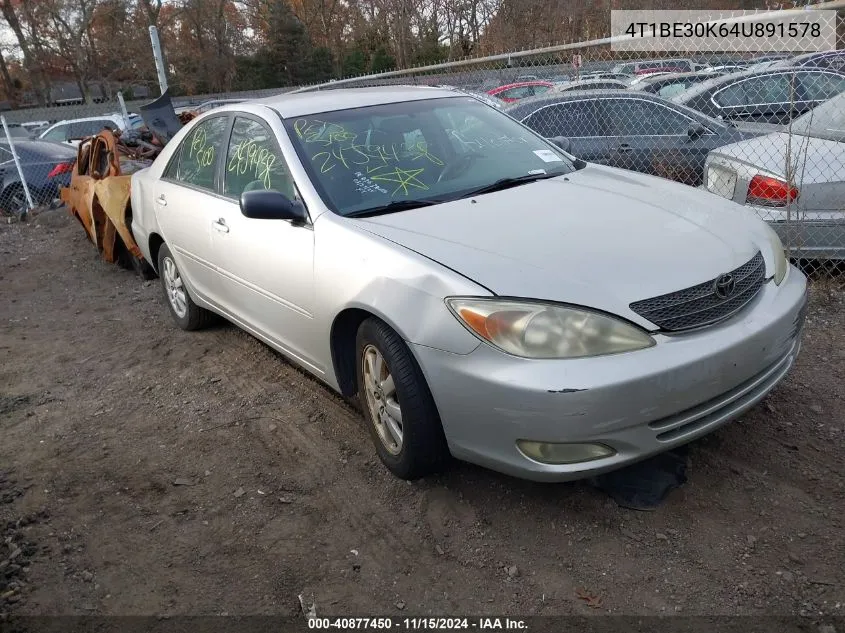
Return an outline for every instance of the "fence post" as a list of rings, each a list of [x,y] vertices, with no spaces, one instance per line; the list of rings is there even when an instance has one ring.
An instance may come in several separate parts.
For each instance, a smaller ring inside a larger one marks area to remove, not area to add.
[[[161,94],[166,92],[168,87],[166,73],[157,27],[154,25],[149,26],[149,31],[158,78]]]
[[[24,174],[10,131],[9,130],[5,116],[0,116],[0,121],[2,124],[9,147],[23,188],[27,203],[27,209],[21,213],[21,219],[25,221],[27,214],[27,210],[32,210],[34,205]]]
[[[130,130],[130,121],[128,112],[122,92],[123,91],[117,91],[117,96],[121,110],[122,115],[124,122],[124,130]]]

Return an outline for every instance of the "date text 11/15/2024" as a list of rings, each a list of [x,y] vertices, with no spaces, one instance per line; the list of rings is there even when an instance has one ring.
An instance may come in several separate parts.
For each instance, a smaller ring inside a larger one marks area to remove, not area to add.
[[[335,618],[317,617],[308,617],[308,628],[318,630],[394,630],[401,631],[424,630],[435,631],[458,630],[528,630],[528,625],[524,620],[516,618],[500,617],[457,617],[453,618],[445,617],[351,617],[347,618],[339,617]]]

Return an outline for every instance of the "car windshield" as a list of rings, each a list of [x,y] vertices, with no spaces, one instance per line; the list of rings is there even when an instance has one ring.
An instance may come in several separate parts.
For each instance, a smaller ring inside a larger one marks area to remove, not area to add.
[[[792,126],[792,131],[797,134],[842,142],[845,142],[845,92],[825,102],[793,121]]]
[[[341,215],[355,215],[392,206],[389,210],[407,208],[464,197],[500,183],[520,184],[534,179],[573,172],[575,165],[564,153],[511,118],[471,97],[461,96],[378,105],[290,118],[285,123],[299,155],[327,206]]]

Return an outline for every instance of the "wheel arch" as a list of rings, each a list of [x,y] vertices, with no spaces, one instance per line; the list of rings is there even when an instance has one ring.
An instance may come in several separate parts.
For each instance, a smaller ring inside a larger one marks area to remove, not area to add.
[[[357,393],[356,356],[356,340],[358,330],[363,322],[370,318],[374,318],[383,322],[408,344],[408,336],[390,318],[369,306],[359,305],[351,305],[340,311],[333,320],[330,330],[330,346],[332,365],[336,380],[342,396],[350,397]]]
[[[158,268],[158,259],[160,248],[165,242],[161,235],[155,232],[154,232],[149,235],[148,242],[148,248],[150,256],[150,264],[157,273],[159,273]]]

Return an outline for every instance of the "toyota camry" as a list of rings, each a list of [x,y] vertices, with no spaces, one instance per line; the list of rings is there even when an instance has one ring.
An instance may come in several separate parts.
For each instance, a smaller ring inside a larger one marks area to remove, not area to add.
[[[663,179],[579,161],[505,114],[466,95],[449,89],[396,86],[294,94],[223,106],[200,116],[179,131],[149,168],[132,175],[133,232],[146,259],[155,264],[172,318],[183,330],[198,330],[219,314],[267,344],[344,396],[357,397],[382,462],[400,478],[416,478],[438,470],[453,457],[525,478],[552,481],[576,479],[629,464],[711,432],[757,403],[784,377],[798,354],[806,300],[806,278],[787,262],[779,237],[747,208],[715,195]]]

